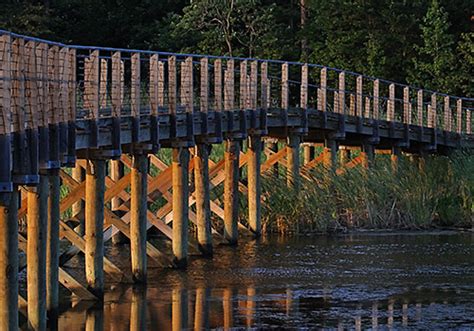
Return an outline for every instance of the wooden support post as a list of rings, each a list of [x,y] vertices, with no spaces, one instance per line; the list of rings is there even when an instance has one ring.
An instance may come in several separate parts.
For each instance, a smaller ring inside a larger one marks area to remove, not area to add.
[[[86,173],[86,179],[85,232],[85,258],[86,278],[89,290],[100,299],[103,299],[104,278],[103,273],[104,244],[103,239],[104,207],[105,175],[105,160],[87,160]]]
[[[18,203],[19,197],[18,188],[14,187],[12,192],[0,193],[0,222],[1,226],[0,237],[0,323],[0,329],[13,331],[18,330],[18,216]]]
[[[399,160],[400,154],[401,156],[401,151],[400,147],[396,146],[394,146],[392,147],[391,158],[391,162],[392,172],[395,174],[399,173],[398,172]]]
[[[351,157],[351,153],[350,149],[344,146],[341,146],[339,149],[340,156],[339,165],[341,167],[343,167],[350,161]]]
[[[299,158],[300,152],[300,146],[301,136],[292,134],[288,137],[287,146],[287,185],[298,191],[300,187],[300,181],[299,174],[300,162]]]
[[[196,204],[196,213],[197,233],[198,245],[199,249],[204,256],[212,257],[213,253],[211,226],[210,196],[209,177],[209,146],[205,144],[197,144],[195,148],[194,163],[195,194]]]
[[[240,145],[239,141],[227,140],[224,143],[225,147],[224,156],[224,171],[225,175],[224,186],[224,236],[228,243],[232,245],[237,244],[238,238],[238,219],[239,197],[239,163]]]
[[[172,245],[174,258],[173,259],[176,266],[181,268],[187,266],[188,246],[188,214],[189,184],[188,171],[190,155],[188,147],[175,147],[172,151],[172,188],[173,192],[172,196],[173,214],[173,236]]]
[[[28,189],[27,198],[28,203],[27,224],[27,280],[28,302],[28,324],[30,329],[39,330],[46,330],[46,242],[48,219],[48,195],[49,185],[47,176],[41,175],[39,185]]]
[[[371,167],[373,165],[375,154],[375,149],[373,145],[371,144],[364,144],[361,151],[362,163],[363,167],[367,169]]]
[[[148,160],[146,154],[139,154],[132,157],[131,180],[131,200],[130,237],[130,241],[131,263],[133,279],[137,282],[145,283],[147,279],[147,256],[146,252],[147,236],[147,188]]]
[[[326,138],[325,143],[324,152],[323,150],[324,156],[323,163],[326,168],[335,171],[337,166],[337,153],[338,149],[337,142],[333,139],[327,139]]]
[[[261,157],[261,137],[252,135],[249,138],[248,159],[248,197],[249,219],[249,223],[250,229],[257,237],[261,235],[261,188],[260,179]]]
[[[72,216],[78,218],[79,218],[80,226],[79,224],[78,231],[77,231],[80,235],[84,235],[84,215],[82,214],[84,210],[84,201],[82,200],[78,200],[80,201],[74,203],[72,206]],[[72,178],[79,182],[83,182],[85,179],[85,171],[77,162],[75,166],[72,170]]]
[[[57,316],[59,305],[59,234],[60,212],[60,179],[58,169],[50,170],[49,179],[48,219],[47,230],[46,281],[46,291],[47,295],[46,299],[46,303],[48,314],[53,317]]]

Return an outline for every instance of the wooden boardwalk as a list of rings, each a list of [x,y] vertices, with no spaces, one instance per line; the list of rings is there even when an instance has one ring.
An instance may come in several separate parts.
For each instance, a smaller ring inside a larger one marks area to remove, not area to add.
[[[261,235],[260,196],[260,176],[278,163],[287,168],[288,186],[298,189],[300,175],[321,162],[339,172],[358,165],[369,167],[377,151],[390,154],[395,167],[401,152],[423,156],[429,153],[448,154],[455,150],[474,147],[471,131],[471,111],[474,107],[474,99],[454,97],[323,66],[303,63],[65,45],[0,31],[0,271],[0,330],[17,329],[18,311],[27,316],[31,329],[46,329],[46,313],[54,314],[58,308],[59,283],[80,300],[102,300],[105,282],[146,282],[148,264],[185,268],[190,250],[211,257],[215,243],[237,244],[240,232],[257,237]],[[110,240],[119,241],[130,241],[130,269],[123,270],[104,255],[104,243]],[[79,252],[86,256],[83,278],[73,278],[62,266]],[[147,240],[147,230],[156,229],[172,242],[171,251],[161,251]],[[242,192],[248,200],[249,211],[247,224],[239,223],[239,196]],[[18,294],[18,269],[27,271],[27,300]],[[350,148],[360,148],[360,156],[338,163],[336,156]],[[210,160],[211,145],[224,144],[222,159],[216,163]],[[159,149],[171,149],[171,165],[157,156]],[[18,233],[18,220],[27,218],[27,238]],[[59,240],[70,242],[68,250],[60,253]],[[223,198],[214,200],[211,193],[220,186]],[[196,237],[188,237],[189,221],[196,230]],[[314,145],[324,146],[322,155],[314,155]],[[28,264],[19,258],[19,250],[26,253]],[[277,141],[286,142],[286,148],[278,150]],[[246,166],[246,178],[242,182],[241,170]],[[158,201],[163,201],[158,209],[152,207]],[[220,220],[221,224],[211,223],[211,218]],[[61,195],[61,185],[68,189]]]

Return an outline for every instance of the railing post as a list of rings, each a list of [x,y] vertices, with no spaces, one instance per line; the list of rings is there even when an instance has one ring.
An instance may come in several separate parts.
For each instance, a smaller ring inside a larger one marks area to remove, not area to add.
[[[406,86],[403,91],[404,92],[403,97],[403,107],[404,111],[403,122],[406,124],[410,125],[411,123],[411,116],[412,118],[411,111],[410,92],[409,88],[410,87]]]
[[[317,103],[321,106],[319,106],[318,110],[325,112],[326,112],[327,108],[327,68],[322,68],[320,74],[320,83],[321,87],[320,88],[320,101]]]
[[[345,114],[345,72],[340,72],[339,76],[338,93],[338,112],[341,114]]]
[[[360,74],[357,78],[356,85],[356,89],[357,89],[356,93],[357,97],[356,106],[356,115],[360,117],[364,116],[363,115],[363,78]]]
[[[437,128],[437,94],[435,93],[434,92],[431,96],[431,108],[428,112],[429,118],[430,118],[430,122],[428,125],[428,127],[435,128]]]
[[[387,121],[393,122],[394,120],[395,122],[395,83],[394,85],[393,83],[389,85],[389,98],[387,108]]]
[[[451,97],[445,96],[444,101],[444,130],[448,131],[452,131],[451,118],[450,98]]]
[[[378,120],[379,118],[379,108],[380,106],[379,101],[380,103],[379,94],[380,82],[377,78],[373,83],[373,119]]]
[[[418,120],[417,122],[418,126],[423,127],[423,107],[424,109],[423,100],[423,90],[418,90],[417,95],[417,114]]]
[[[460,134],[462,133],[462,99],[458,99],[456,105],[456,119],[457,129],[457,133]]]

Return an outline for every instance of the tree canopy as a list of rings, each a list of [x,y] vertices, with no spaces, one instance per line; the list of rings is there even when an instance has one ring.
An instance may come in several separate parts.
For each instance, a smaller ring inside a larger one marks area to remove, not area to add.
[[[472,5],[463,0],[220,0],[5,0],[0,13],[0,27],[12,31],[74,44],[80,44],[151,49],[167,51],[179,51],[292,60],[302,60],[354,71],[423,87],[461,95],[474,96],[473,65],[474,58]]]

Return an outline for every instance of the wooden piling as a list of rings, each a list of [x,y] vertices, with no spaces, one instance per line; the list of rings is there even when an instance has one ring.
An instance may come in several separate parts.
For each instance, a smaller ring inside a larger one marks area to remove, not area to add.
[[[210,207],[209,169],[208,163],[209,159],[209,146],[205,144],[197,144],[195,148],[194,165],[195,192],[196,206],[196,213],[197,235],[199,249],[203,255],[209,257],[213,255],[211,228],[211,222],[210,218],[211,214]]]
[[[85,260],[86,278],[89,290],[101,300],[103,297],[103,289],[104,285],[103,266],[104,249],[103,234],[104,210],[105,171],[105,160],[87,160],[86,175],[85,233]]]
[[[260,198],[261,194],[260,173],[261,163],[261,154],[262,144],[260,136],[252,135],[249,138],[249,147],[247,152],[248,158],[248,197],[249,219],[249,223],[250,229],[257,237],[261,235],[261,202]]]
[[[140,154],[132,156],[131,181],[131,200],[130,237],[130,241],[131,263],[133,279],[137,282],[145,283],[147,276],[147,256],[146,252],[147,234],[147,188],[148,160],[146,154]]]
[[[13,192],[0,193],[0,222],[1,226],[0,237],[0,324],[0,330],[9,330],[13,331],[18,330],[18,216],[18,205],[19,195],[17,187],[14,187]]]
[[[27,199],[28,208],[27,217],[27,280],[28,302],[28,324],[30,329],[39,330],[46,330],[46,240],[48,220],[48,200],[49,182],[47,176],[41,175],[39,183],[37,187],[28,188]]]
[[[350,161],[351,157],[351,153],[350,149],[344,146],[341,146],[339,149],[340,157],[339,164],[342,168],[344,166]]]
[[[228,243],[232,245],[237,244],[238,236],[238,225],[239,192],[238,188],[239,184],[239,163],[240,145],[239,141],[227,140],[224,143],[225,147],[224,156],[224,170],[225,174],[224,187],[224,236]]]
[[[47,235],[46,264],[46,305],[49,316],[57,316],[59,305],[59,278],[58,274],[59,270],[59,234],[60,212],[60,179],[58,169],[50,170],[49,178],[49,184],[48,215]]]
[[[375,149],[373,145],[371,144],[364,144],[362,147],[361,153],[362,163],[363,167],[367,169],[371,167],[373,165],[375,153]]]
[[[172,245],[174,258],[174,262],[177,267],[183,268],[187,266],[188,244],[188,217],[189,181],[188,170],[190,154],[188,147],[176,147],[172,149],[172,188],[173,192],[172,196],[173,214],[173,238]]]
[[[300,182],[299,174],[300,162],[299,158],[300,154],[300,143],[301,139],[299,135],[292,134],[288,137],[287,144],[287,185],[295,190],[299,190]]]

